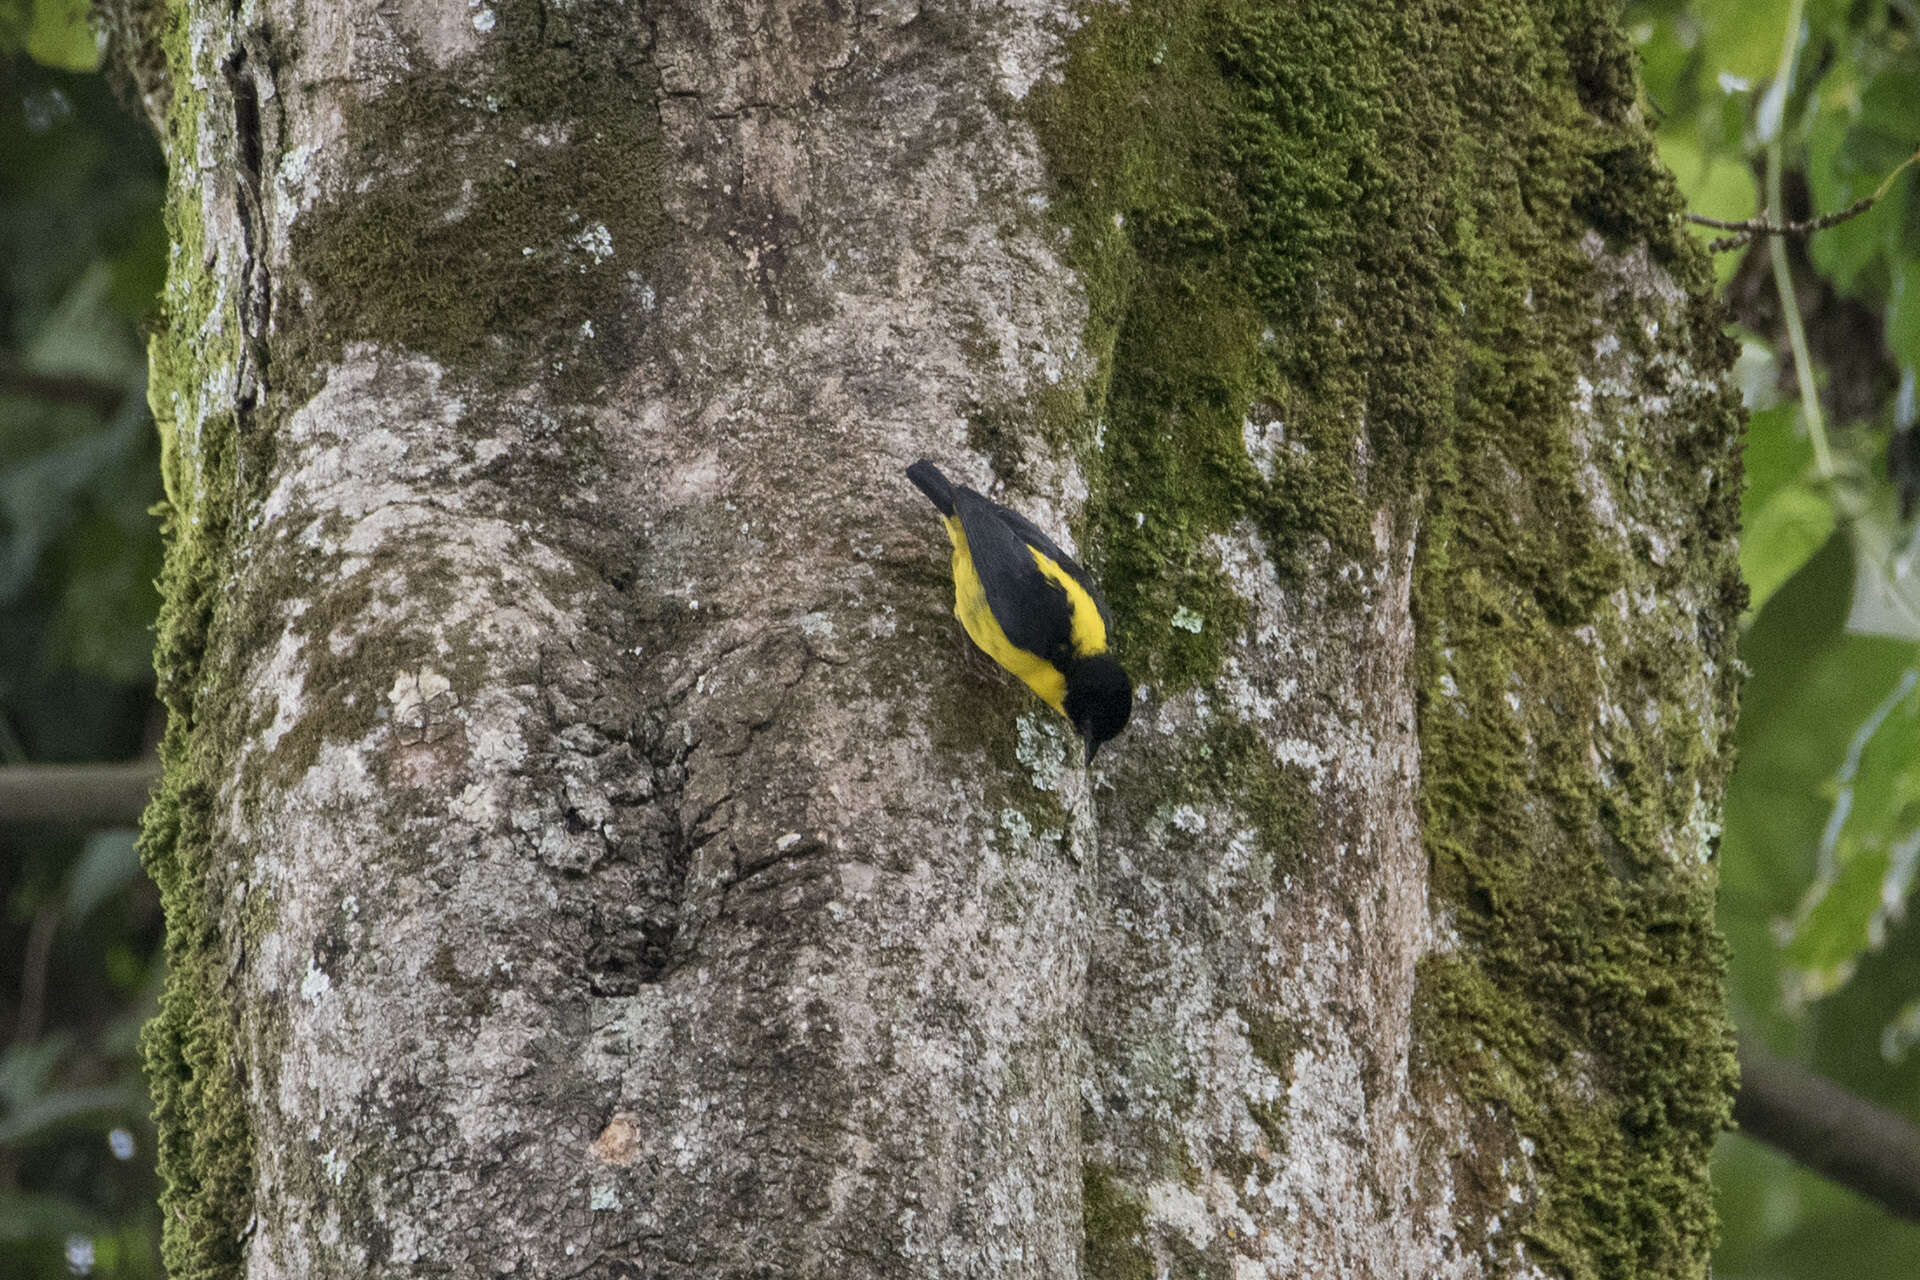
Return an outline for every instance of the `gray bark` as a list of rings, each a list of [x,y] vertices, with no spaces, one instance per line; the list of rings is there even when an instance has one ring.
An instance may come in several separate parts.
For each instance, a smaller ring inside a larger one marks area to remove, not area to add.
[[[1528,1132],[1421,1047],[1421,964],[1474,949],[1429,883],[1415,554],[1431,510],[1399,492],[1371,507],[1363,546],[1317,545],[1284,572],[1251,522],[1211,534],[1207,552],[1244,607],[1208,687],[1148,688],[1128,736],[1086,776],[1048,712],[962,652],[937,522],[900,473],[932,455],[1066,537],[1092,484],[1081,458],[1032,426],[1050,397],[1103,376],[1027,98],[1059,75],[1076,14],[1062,6],[394,4],[191,6],[171,72],[176,216],[204,229],[169,284],[171,374],[155,379],[169,446],[178,629],[166,813],[148,839],[174,911],[180,1000],[156,1034],[175,1197],[198,1207],[169,1243],[177,1268],[256,1276],[1069,1276],[1101,1274],[1465,1276],[1538,1274],[1523,1221],[1543,1195]],[[1665,449],[1693,410],[1650,406],[1611,332],[1685,320],[1691,301],[1642,250],[1593,239],[1584,304],[1601,323],[1577,354],[1589,395],[1572,428],[1600,537],[1624,549],[1681,535],[1691,517],[1665,490],[1616,492],[1621,441]],[[1290,799],[1264,811],[1183,772],[1224,724]],[[247,1154],[222,1193],[199,1101],[231,1087]],[[1708,666],[1688,665],[1656,689],[1722,733],[1726,690]],[[1722,616],[1720,553],[1682,572],[1693,608]],[[1666,643],[1664,613],[1595,642],[1613,658]],[[1663,826],[1688,877],[1699,875],[1700,831]],[[1366,474],[1368,427],[1356,419],[1341,462]],[[1270,471],[1277,449],[1249,420],[1248,451]]]

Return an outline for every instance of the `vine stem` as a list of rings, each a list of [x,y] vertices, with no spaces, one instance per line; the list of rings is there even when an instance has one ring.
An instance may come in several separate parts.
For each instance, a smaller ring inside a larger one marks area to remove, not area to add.
[[[1821,482],[1831,486],[1835,474],[1811,356],[1792,280],[1784,238],[1773,236],[1768,241],[1770,262],[1793,355],[1802,409]],[[1782,185],[1785,112],[1801,37],[1804,0],[1790,0],[1780,58],[1773,81],[1761,105],[1759,126],[1766,144],[1766,204],[1775,219],[1783,214]]]

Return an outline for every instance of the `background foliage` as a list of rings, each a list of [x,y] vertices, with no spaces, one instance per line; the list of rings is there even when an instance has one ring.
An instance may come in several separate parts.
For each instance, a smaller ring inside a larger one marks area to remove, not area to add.
[[[102,75],[84,0],[0,0],[0,764],[125,760],[140,754],[153,725],[150,647],[160,543],[148,508],[159,500],[158,451],[145,401],[145,344],[139,327],[154,307],[167,252],[159,214],[164,168],[144,124],[120,106]],[[152,1010],[159,975],[157,899],[139,869],[131,831],[0,826],[0,1274],[21,1280],[81,1273],[127,1277],[159,1276],[150,1102],[137,1065],[137,1032]]]
[[[1751,415],[1742,562],[1753,596],[1742,645],[1748,679],[1721,857],[1734,1015],[1746,1036],[1920,1120],[1920,932],[1904,919],[1920,857],[1920,583],[1910,517],[1920,495],[1915,368],[1920,365],[1920,181],[1899,166],[1920,146],[1920,14],[1914,0],[1644,0],[1625,7],[1663,153],[1698,213],[1741,220],[1774,203],[1793,219],[1843,209],[1892,181],[1870,212],[1804,240],[1757,243],[1719,258]],[[143,337],[165,265],[160,156],[142,124],[113,100],[81,0],[0,0],[0,764],[126,759],[147,749],[155,730],[148,657],[157,565],[157,448],[145,406]],[[151,1133],[134,1045],[158,983],[159,914],[126,832],[0,827],[0,1271],[10,1276],[158,1275]],[[1791,1278],[1910,1273],[1920,1234],[1737,1135],[1724,1140],[1717,1167],[1723,1228],[1717,1276]]]
[[[1750,408],[1742,564],[1752,595],[1741,652],[1748,669],[1723,841],[1721,922],[1731,947],[1730,990],[1743,1036],[1911,1117],[1920,1118],[1920,933],[1905,919],[1920,850],[1920,585],[1910,516],[1920,489],[1920,450],[1915,447],[1915,368],[1920,365],[1920,184],[1905,163],[1920,144],[1920,9],[1910,0],[1698,0],[1628,4],[1626,24],[1642,55],[1645,93],[1664,155],[1697,213],[1744,220],[1770,204],[1769,188],[1790,220],[1843,210],[1886,186],[1872,210],[1804,239],[1755,244],[1719,258]],[[1920,1231],[1799,1170],[1760,1145],[1734,1134],[1723,1140],[1716,1165],[1722,1232],[1717,1277],[1818,1277],[1911,1274],[1920,1255]],[[1699,227],[1703,241],[1727,234]]]

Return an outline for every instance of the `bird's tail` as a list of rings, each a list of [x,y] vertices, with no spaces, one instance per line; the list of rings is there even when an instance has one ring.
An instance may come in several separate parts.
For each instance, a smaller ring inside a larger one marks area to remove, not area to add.
[[[908,479],[933,503],[943,516],[954,515],[953,487],[947,479],[934,464],[922,458],[907,468],[906,473]]]

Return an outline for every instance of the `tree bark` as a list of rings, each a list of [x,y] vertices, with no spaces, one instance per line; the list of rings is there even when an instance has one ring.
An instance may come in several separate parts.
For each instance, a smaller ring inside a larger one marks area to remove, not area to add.
[[[1711,1232],[1705,1162],[1733,1073],[1711,920],[1712,850],[1733,698],[1738,423],[1708,284],[1635,107],[1631,57],[1605,6],[941,4],[427,4],[183,4],[165,38],[174,256],[151,392],[166,442],[170,545],[158,663],[171,720],[144,848],[170,910],[170,987],[148,1043],[160,1112],[169,1263],[178,1275],[898,1276],[1701,1275]],[[937,522],[901,473],[925,454],[1075,543],[1108,588],[1142,697],[1130,732],[1084,774],[1057,718],[963,650]]]

